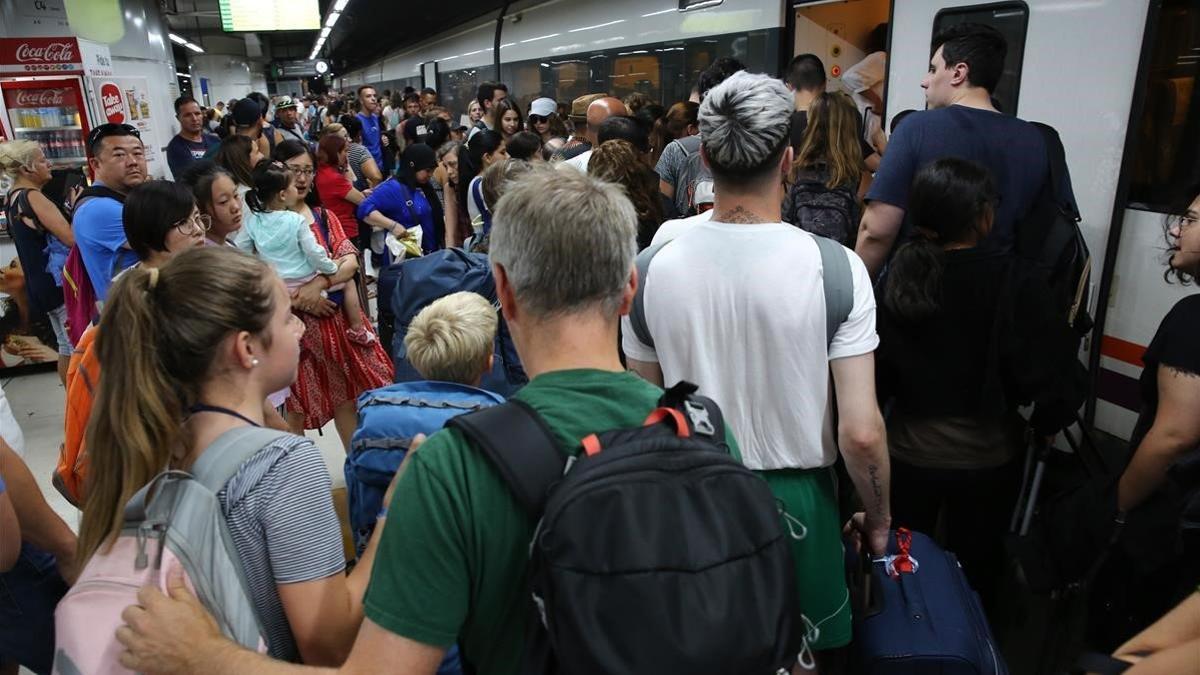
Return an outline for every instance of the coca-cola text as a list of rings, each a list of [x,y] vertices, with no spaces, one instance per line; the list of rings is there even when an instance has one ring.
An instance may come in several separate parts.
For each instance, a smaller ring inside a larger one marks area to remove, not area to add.
[[[26,42],[16,47],[15,58],[18,63],[39,62],[69,63],[74,61],[73,42],[54,42],[49,44],[38,46],[31,46]]]

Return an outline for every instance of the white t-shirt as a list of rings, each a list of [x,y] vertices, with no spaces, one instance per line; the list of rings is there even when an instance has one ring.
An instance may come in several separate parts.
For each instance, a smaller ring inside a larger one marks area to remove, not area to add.
[[[561,166],[570,166],[586,175],[588,172],[588,165],[594,150],[588,150],[572,158],[564,160],[558,164]]]
[[[730,224],[710,221],[695,223],[657,253],[650,266],[644,293],[645,319],[656,346],[641,344],[627,316],[622,319],[623,349],[630,359],[659,363],[668,386],[683,379],[695,383],[720,406],[738,442],[745,465],[752,469],[815,468],[832,465],[837,455],[828,361],[873,352],[879,343],[875,328],[875,302],[867,269],[855,253],[846,248],[854,285],[854,306],[827,349],[825,304],[820,253],[812,235],[786,223]]]
[[[651,242],[651,246],[670,241],[699,224],[711,221],[714,211],[710,209],[697,215],[665,221],[656,232]]]

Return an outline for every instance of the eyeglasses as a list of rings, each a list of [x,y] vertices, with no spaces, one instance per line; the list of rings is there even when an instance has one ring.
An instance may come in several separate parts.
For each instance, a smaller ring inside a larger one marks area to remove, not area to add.
[[[286,165],[286,168],[293,173],[299,176],[311,176],[315,174],[314,168],[308,167],[304,167],[293,165]]]
[[[545,117],[532,114],[528,116],[528,121],[532,124],[540,124],[544,123],[548,121],[548,117]]]
[[[211,228],[211,217],[206,214],[194,214],[187,219],[177,222],[172,226],[181,234],[187,236],[195,234],[206,234]]]
[[[106,123],[93,128],[89,134],[87,139],[88,147],[92,149],[94,154],[96,144],[103,139],[110,136],[134,136],[140,140],[140,131],[134,126],[127,124]]]

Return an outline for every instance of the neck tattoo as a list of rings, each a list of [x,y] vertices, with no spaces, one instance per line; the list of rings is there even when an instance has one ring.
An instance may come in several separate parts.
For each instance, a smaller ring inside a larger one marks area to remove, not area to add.
[[[735,224],[755,224],[769,222],[758,215],[750,211],[739,205],[731,210],[715,213],[713,221]]]

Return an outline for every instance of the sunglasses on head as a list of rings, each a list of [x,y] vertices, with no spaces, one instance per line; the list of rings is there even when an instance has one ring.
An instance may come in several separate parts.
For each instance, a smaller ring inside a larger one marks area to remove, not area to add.
[[[88,146],[94,149],[97,143],[106,137],[115,136],[134,136],[140,140],[140,131],[134,126],[127,124],[106,123],[98,126],[92,129],[88,136]]]

